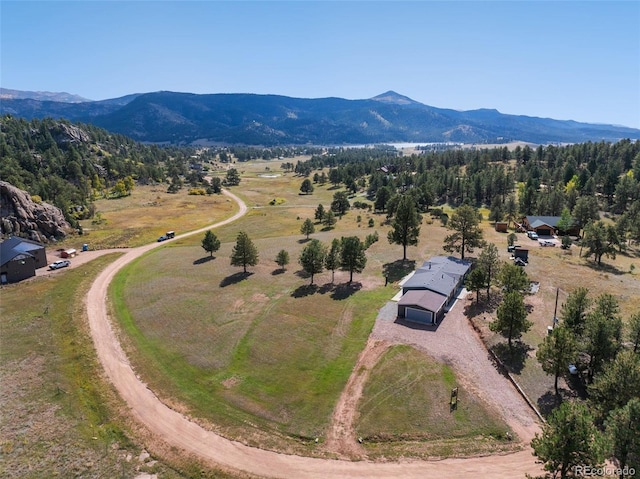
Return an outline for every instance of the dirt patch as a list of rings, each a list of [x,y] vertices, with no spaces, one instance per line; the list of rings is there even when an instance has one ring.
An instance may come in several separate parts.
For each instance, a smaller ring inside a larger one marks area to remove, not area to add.
[[[232,377],[226,379],[221,383],[226,389],[230,389],[234,387],[242,381],[242,379],[236,376],[232,376]]]
[[[264,294],[260,293],[255,293],[257,294],[252,295],[251,300],[252,302],[257,303],[265,303],[269,301],[269,297]]]

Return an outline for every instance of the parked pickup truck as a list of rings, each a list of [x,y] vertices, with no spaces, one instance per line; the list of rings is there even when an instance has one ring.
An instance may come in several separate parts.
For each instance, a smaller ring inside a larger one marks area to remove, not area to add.
[[[57,260],[49,265],[49,270],[54,270],[70,266],[70,261],[68,260]]]

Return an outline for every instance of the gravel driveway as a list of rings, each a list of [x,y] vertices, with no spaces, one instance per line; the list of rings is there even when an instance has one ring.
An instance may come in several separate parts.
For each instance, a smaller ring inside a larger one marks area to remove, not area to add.
[[[372,334],[370,338],[384,340],[398,344],[408,344],[451,366],[456,372],[461,381],[488,404],[496,409],[513,430],[527,444],[540,429],[535,415],[508,379],[499,373],[491,361],[489,353],[463,313],[467,302],[467,294],[464,289],[458,299],[438,326],[429,326],[396,320],[398,303],[390,301],[380,310]]]

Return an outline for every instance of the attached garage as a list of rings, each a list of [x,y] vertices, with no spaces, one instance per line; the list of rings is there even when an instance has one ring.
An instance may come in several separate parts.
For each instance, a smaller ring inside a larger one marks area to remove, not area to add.
[[[426,323],[433,324],[433,312],[412,307],[405,307],[405,319],[416,322]]]
[[[553,236],[554,232],[553,228],[547,225],[542,225],[544,226],[538,226],[535,230],[539,237],[540,236]]]
[[[444,309],[447,302],[447,297],[438,293],[427,290],[415,290],[407,292],[403,295],[398,303],[398,317],[414,322],[424,324],[436,324],[441,320],[444,315]]]

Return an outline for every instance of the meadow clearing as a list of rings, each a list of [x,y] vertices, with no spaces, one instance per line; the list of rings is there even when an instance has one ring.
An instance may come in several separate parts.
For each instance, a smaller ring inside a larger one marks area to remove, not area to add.
[[[362,238],[377,230],[380,240],[367,250],[368,265],[349,287],[346,273],[336,272],[334,286],[329,271],[316,276],[313,289],[296,260],[306,241],[299,231],[303,219],[312,217],[318,202],[328,207],[335,190],[329,185],[317,187],[312,195],[299,195],[300,177],[280,171],[278,161],[241,164],[242,184],[233,189],[252,209],[242,220],[215,231],[223,244],[212,260],[200,245],[201,235],[174,241],[137,260],[118,276],[112,287],[112,304],[125,334],[121,336],[137,373],[163,401],[223,434],[263,448],[309,455],[328,456],[322,442],[336,401],[373,326],[377,311],[398,291],[394,282],[431,255],[442,254],[443,237],[449,232],[428,215],[424,215],[419,245],[408,249],[409,263],[401,264],[402,247],[387,243],[384,216],[354,209],[337,222],[336,229],[310,235],[328,244],[333,237],[356,235]],[[413,349],[398,348],[384,355],[366,383],[359,430],[379,436],[367,449],[373,457],[458,455],[472,443],[479,444],[474,454],[499,450],[505,425],[472,391],[464,391],[466,403],[474,408],[449,415],[440,410],[419,410],[423,406],[411,399],[426,393],[437,399],[456,382],[454,370]],[[617,296],[625,320],[637,306],[640,288],[635,266],[638,251],[632,250],[596,268],[591,260],[578,257],[577,249],[543,248],[519,234],[519,244],[530,247],[530,261],[526,269],[532,281],[540,281],[540,292],[527,298],[534,326],[522,339],[529,347],[515,376],[529,397],[543,407],[554,383],[535,361],[535,350],[552,318],[558,287],[560,303],[576,285],[587,286],[594,297],[605,291]],[[180,233],[231,215],[236,207],[223,196],[168,195],[161,187],[138,187],[130,198],[98,201],[98,209],[107,221],[81,239],[106,246],[144,244],[172,228]],[[261,262],[244,276],[228,260],[237,232],[246,230],[258,248]],[[67,274],[2,289],[2,308],[20,312],[30,297],[51,297],[39,292],[24,296],[21,288],[48,284],[68,288]],[[504,341],[487,327],[496,307],[469,302],[467,312],[490,347]],[[495,232],[487,221],[482,222],[486,240],[497,244],[503,259],[507,261],[506,234]],[[40,378],[20,377],[45,404],[54,404],[58,399],[42,392]],[[3,319],[3,335],[10,330],[17,339],[31,335],[24,323]],[[117,408],[105,410],[105,418],[134,438]],[[275,254],[284,247],[292,259],[285,272],[278,271]],[[391,383],[397,392],[385,397],[384,407],[372,400],[383,386]],[[95,370],[84,365],[74,375],[90,383],[95,381]],[[63,365],[70,360],[52,346],[47,354]],[[5,372],[15,367],[17,356],[4,355]],[[16,449],[12,441],[2,444],[18,458],[26,451]],[[83,336],[72,340],[90,352],[91,343]],[[103,448],[120,440],[108,435],[97,444]],[[167,207],[153,208],[153,215],[145,213],[158,198]],[[45,303],[31,301],[34,319]],[[94,468],[122,467],[118,461],[103,465],[97,460]],[[188,478],[190,467],[182,463],[181,475]],[[97,260],[85,266],[99,269],[103,263]],[[79,285],[68,293],[82,296]],[[137,218],[144,218],[142,230],[136,224]],[[177,218],[189,218],[176,228]],[[392,282],[385,287],[385,270]],[[81,311],[72,314],[81,323]],[[105,386],[96,383],[97,392]]]
[[[298,189],[303,178],[276,170],[278,162],[257,162],[237,166],[243,176],[241,186],[233,189],[253,208],[244,218],[216,232],[223,245],[211,260],[200,246],[200,237],[184,238],[145,256],[121,274],[113,289],[117,310],[131,339],[129,350],[135,364],[152,386],[163,392],[165,401],[176,401],[184,411],[212,424],[219,432],[253,445],[304,454],[325,454],[322,443],[335,402],[373,325],[377,310],[397,292],[395,284],[384,285],[384,271],[397,270],[390,276],[394,282],[411,269],[415,263],[401,264],[401,247],[387,244],[384,216],[354,209],[344,216],[333,230],[316,232],[310,236],[328,244],[333,237],[356,235],[363,237],[376,230],[381,239],[368,250],[368,267],[347,286],[345,273],[337,272],[333,286],[329,271],[316,276],[313,288],[296,261],[306,241],[299,231],[303,219],[312,217],[318,203],[329,206],[335,187],[317,185],[313,194],[301,195]],[[543,248],[532,242],[530,266],[526,268],[532,280],[540,282],[540,292],[527,298],[535,325],[523,338],[528,347],[515,374],[528,395],[544,409],[544,403],[553,383],[535,362],[535,347],[540,343],[553,316],[556,288],[560,288],[562,301],[576,280],[563,274],[575,267],[594,293],[611,292],[619,298],[624,316],[632,312],[639,285],[630,267],[634,256],[620,256],[616,261],[617,274],[595,268],[587,259],[577,257],[577,249]],[[416,437],[440,437],[452,453],[451,438],[462,444],[467,439],[506,430],[495,415],[472,414],[485,419],[484,430],[466,421],[466,427],[445,429],[449,435],[440,436],[442,430],[426,421],[421,433],[412,426],[402,427],[395,416],[376,415],[378,431],[390,431],[380,443],[381,455],[405,455],[408,449],[396,446]],[[443,254],[442,241],[448,230],[425,214],[419,245],[408,249],[408,258],[417,264],[435,254]],[[228,262],[237,232],[246,230],[260,251],[260,263],[245,276]],[[503,341],[486,327],[495,310],[469,302],[468,313],[490,347]],[[414,392],[398,387],[407,394],[390,399],[389,408],[409,417],[416,414],[407,398]],[[506,234],[495,232],[487,222],[483,223],[486,240],[496,243],[507,261]],[[434,361],[423,354],[422,361],[403,361],[403,368],[411,367],[407,374],[417,374]],[[279,249],[287,249],[292,260],[285,273],[273,261]],[[519,244],[525,245],[528,240],[523,234]],[[486,451],[497,446],[489,441]],[[566,267],[556,267],[561,260]]]

